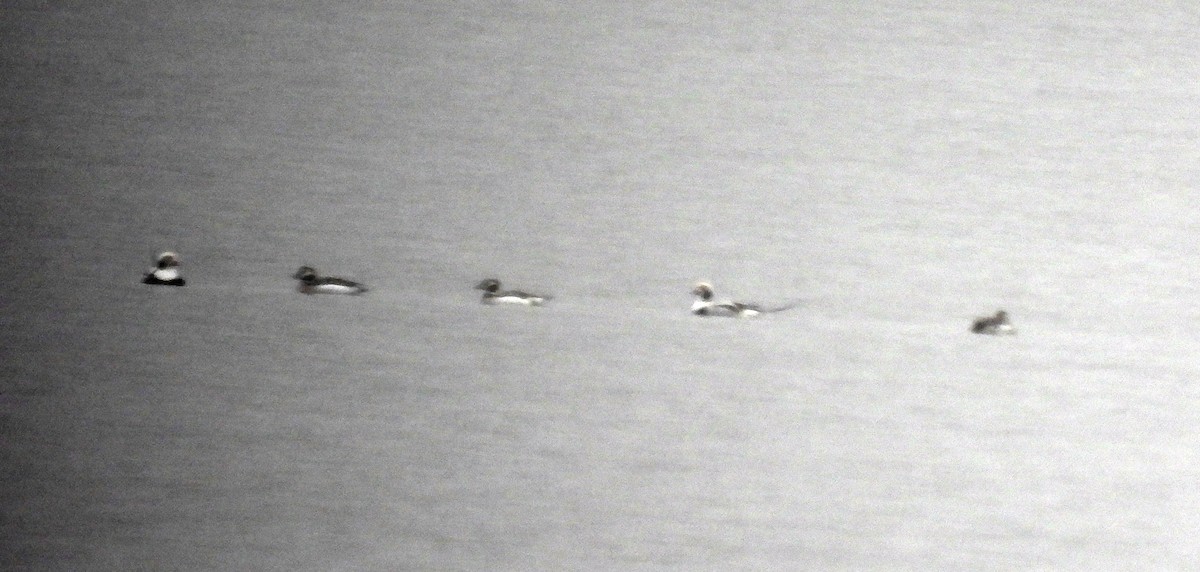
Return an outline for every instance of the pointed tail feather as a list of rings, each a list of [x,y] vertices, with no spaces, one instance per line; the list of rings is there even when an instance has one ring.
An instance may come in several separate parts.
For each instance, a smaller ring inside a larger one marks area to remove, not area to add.
[[[797,307],[803,304],[805,300],[797,299],[778,306],[763,307],[761,311],[765,313],[774,313],[786,311]]]

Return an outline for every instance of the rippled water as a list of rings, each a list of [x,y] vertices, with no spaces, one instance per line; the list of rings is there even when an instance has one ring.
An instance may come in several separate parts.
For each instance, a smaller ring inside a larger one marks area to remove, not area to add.
[[[1196,10],[1113,2],[1010,8],[1007,3],[619,3],[214,2],[193,4],[12,2],[0,8],[3,109],[0,229],[5,290],[0,307],[0,567],[7,569],[437,570],[572,569],[1187,569],[1199,554],[1195,308],[1198,58],[1188,42]],[[727,296],[770,303],[802,298],[802,307],[757,321],[691,318],[689,285],[703,278]],[[289,277],[300,263],[369,283],[364,297],[301,297]],[[485,276],[557,296],[545,309],[483,307],[470,286]],[[158,250],[180,251],[189,287],[156,289],[136,283]],[[1002,307],[1014,317],[1020,336],[994,339],[965,333],[972,317]]]

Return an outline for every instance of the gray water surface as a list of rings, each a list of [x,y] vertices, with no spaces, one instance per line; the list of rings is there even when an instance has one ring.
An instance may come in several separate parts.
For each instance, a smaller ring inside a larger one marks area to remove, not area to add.
[[[1195,301],[1200,57],[1194,49],[1197,10],[1151,2],[1011,3],[589,2],[47,3],[28,0],[0,6],[2,137],[0,232],[4,292],[0,301],[0,568],[12,570],[1012,570],[1189,569],[1200,556],[1200,425]],[[752,321],[689,317],[691,283],[704,279],[725,296],[768,303],[803,300],[798,309]],[[302,297],[289,277],[300,264],[368,283],[363,297]],[[471,286],[484,276],[557,297],[545,308],[483,307]],[[181,253],[187,288],[150,288],[137,282],[159,250]],[[1004,307],[1021,333],[1006,339],[967,334],[970,319]]]

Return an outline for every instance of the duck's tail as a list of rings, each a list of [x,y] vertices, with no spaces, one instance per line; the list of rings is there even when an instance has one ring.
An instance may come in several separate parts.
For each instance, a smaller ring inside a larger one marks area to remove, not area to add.
[[[776,313],[786,311],[801,306],[805,301],[801,299],[797,299],[777,306],[763,306],[761,311],[764,313]]]

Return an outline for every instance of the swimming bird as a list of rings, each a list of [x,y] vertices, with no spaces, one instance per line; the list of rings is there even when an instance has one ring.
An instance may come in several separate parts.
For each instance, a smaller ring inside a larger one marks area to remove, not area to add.
[[[692,294],[697,297],[691,308],[691,313],[700,316],[747,317],[755,317],[763,314],[783,311],[795,307],[796,303],[775,307],[767,308],[757,304],[737,302],[725,300],[720,302],[716,300],[712,285],[706,282],[699,282],[693,287]]]
[[[159,254],[156,260],[156,267],[144,276],[142,283],[153,285],[183,286],[187,283],[179,271],[180,261],[178,254],[169,251]]]
[[[971,327],[971,332],[979,334],[996,335],[1016,335],[1016,329],[1013,327],[1005,310],[1002,309],[997,311],[995,315],[990,317],[980,317],[975,319]]]
[[[366,286],[360,283],[336,277],[321,277],[314,268],[302,265],[292,277],[301,281],[298,290],[305,294],[345,294],[356,295],[369,291]]]
[[[476,285],[475,289],[483,290],[481,302],[488,305],[501,304],[520,304],[530,306],[540,306],[553,298],[553,296],[532,294],[516,290],[501,291],[501,282],[494,278],[487,278]]]

